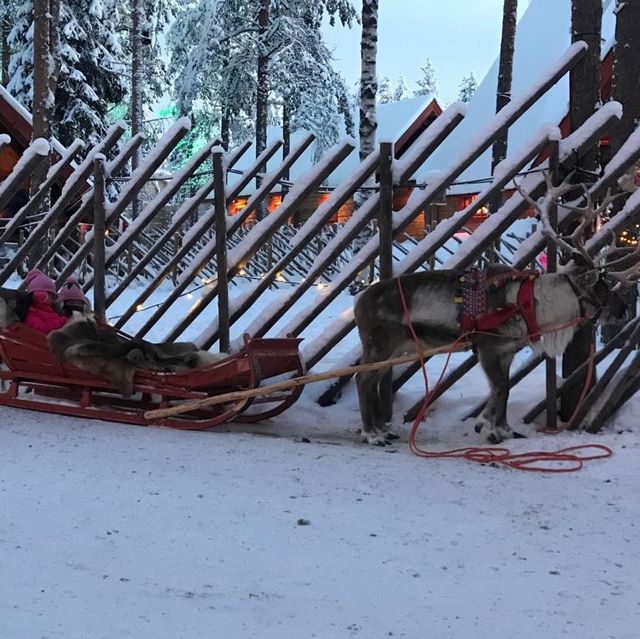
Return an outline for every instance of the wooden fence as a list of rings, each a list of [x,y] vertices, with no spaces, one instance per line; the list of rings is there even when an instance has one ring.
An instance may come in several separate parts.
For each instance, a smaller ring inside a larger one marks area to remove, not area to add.
[[[167,326],[163,339],[175,340],[193,331],[194,322],[205,312],[210,319],[198,338],[201,347],[233,348],[233,328],[285,273],[297,275],[296,284],[283,295],[277,308],[266,308],[248,329],[256,337],[275,334],[274,327],[290,319],[277,333],[301,336],[314,322],[324,322],[323,311],[368,268],[382,278],[440,266],[463,269],[484,261],[508,228],[528,210],[527,200],[516,192],[491,216],[442,263],[442,252],[480,209],[488,205],[545,150],[551,158],[542,167],[560,174],[571,170],[582,153],[595,146],[621,118],[620,104],[606,103],[579,129],[563,140],[557,127],[544,126],[502,164],[491,181],[471,204],[410,245],[398,243],[410,223],[441,197],[460,175],[575,65],[585,52],[585,44],[576,42],[535,86],[503,108],[450,167],[444,167],[423,190],[415,190],[402,210],[392,212],[392,190],[408,181],[464,118],[464,107],[455,103],[427,128],[400,159],[395,159],[393,145],[384,142],[341,183],[298,229],[289,224],[293,216],[355,149],[348,141],[336,146],[289,188],[279,207],[249,228],[245,223],[256,214],[314,140],[309,135],[272,172],[259,172],[283,145],[275,141],[233,182],[229,172],[248,149],[248,143],[228,152],[210,142],[147,201],[135,220],[124,215],[190,128],[185,117],[168,129],[128,179],[119,177],[143,138],[135,136],[120,148],[116,147],[126,128],[116,123],[101,142],[79,159],[82,143],[74,143],[52,166],[41,188],[1,231],[0,247],[24,232],[22,241],[0,271],[1,285],[30,259],[30,265],[50,271],[60,285],[69,274],[81,272],[84,290],[92,290],[97,311],[106,317],[116,303],[121,311],[113,324],[123,329],[164,282],[172,282],[171,290],[134,334],[141,337],[160,326]],[[322,331],[322,337],[306,344],[303,353],[308,369],[319,364],[355,327],[350,307]],[[48,142],[36,140],[0,188],[1,208],[49,155]],[[640,158],[640,134],[635,133],[607,166],[601,178],[589,190],[596,199]],[[520,245],[501,252],[501,258],[516,269],[531,265],[546,243],[538,231]],[[367,197],[350,219],[330,236],[323,233],[341,207],[365,187]],[[157,217],[206,166],[207,178],[196,191],[181,201],[164,227],[157,226]],[[208,283],[197,303],[184,316],[172,321],[174,303],[203,279]],[[632,196],[606,229],[621,229],[640,211],[640,197]],[[520,181],[521,189],[535,199],[543,194],[545,185],[542,173],[533,171]],[[237,301],[229,298],[229,289],[248,268],[261,273]],[[445,378],[441,393],[464,376],[477,362],[473,354]],[[241,211],[229,216],[229,206],[258,177],[260,184]],[[67,174],[61,194],[48,211],[35,216],[53,183],[59,183]],[[345,253],[373,222],[379,231],[356,253],[345,259]],[[418,371],[415,364],[395,369],[392,384],[396,391]],[[515,386],[544,360],[534,356],[511,376]],[[634,378],[611,397],[607,407],[620,405],[638,384]],[[321,403],[330,405],[348,380],[345,376],[322,394]],[[328,284],[319,299],[300,305],[304,294],[319,281]],[[142,278],[146,285],[129,304],[122,305],[123,294]],[[628,329],[620,337],[629,354],[639,335]],[[587,415],[584,423],[597,425],[606,411],[592,398],[599,412]],[[589,250],[597,252],[605,240],[604,229],[589,242]],[[558,226],[571,223],[574,213],[560,208]],[[608,384],[600,383],[593,390],[603,397]],[[86,233],[78,230],[86,221],[94,223]],[[121,187],[114,196],[110,188],[115,179]],[[351,352],[349,364],[357,363],[359,352]],[[561,385],[560,393],[571,386],[571,378]],[[45,244],[45,250],[34,256],[34,248]],[[547,407],[556,405],[554,394]]]

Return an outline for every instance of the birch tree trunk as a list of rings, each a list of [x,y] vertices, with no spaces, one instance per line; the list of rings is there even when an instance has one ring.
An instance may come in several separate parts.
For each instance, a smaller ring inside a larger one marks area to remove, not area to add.
[[[376,69],[377,45],[378,0],[362,0],[361,67],[360,96],[359,119],[359,155],[361,161],[365,158],[374,150],[377,126],[376,102],[377,88],[377,76]]]
[[[374,151],[376,139],[377,123],[376,100],[378,88],[376,67],[377,51],[378,0],[362,0],[361,62],[359,121],[359,157],[361,161]],[[369,223],[352,242],[352,250],[354,254],[358,253],[373,235],[374,231],[373,223]],[[366,285],[367,279],[372,280],[372,268],[361,271],[348,289],[354,295]],[[356,208],[360,207],[365,202],[369,195],[368,191],[358,191],[354,199]],[[372,181],[366,181],[365,186],[373,186]]]
[[[257,89],[256,112],[256,158],[265,150],[267,142],[268,84],[268,67],[269,63],[268,48],[265,40],[269,25],[269,0],[260,0],[260,7],[258,16],[259,38],[259,52],[257,64]],[[263,219],[267,213],[266,206],[264,202],[257,208],[256,215],[257,219]],[[264,173],[267,166],[261,166],[259,172]],[[256,184],[259,189],[261,178],[256,178]]]
[[[513,62],[515,47],[516,27],[518,0],[504,0],[500,51],[496,100],[496,114],[511,101],[511,95],[513,71]],[[496,165],[506,157],[508,145],[508,134],[506,130],[503,135],[494,142],[492,149],[491,175],[493,175]],[[502,198],[499,194],[490,204],[490,212],[494,213],[502,204]]]
[[[572,43],[583,39],[589,46],[587,53],[570,71],[570,116],[571,132],[580,127],[600,105],[600,85],[602,5],[601,0],[572,0]],[[591,346],[596,337],[592,324],[587,323],[576,331],[574,337],[565,351],[562,361],[562,374],[565,379],[575,371],[590,355]],[[568,421],[575,410],[587,378],[586,370],[580,380],[572,389],[562,395],[560,413],[564,422]],[[581,180],[588,176],[595,176],[599,170],[599,154],[596,146],[580,158],[579,169],[583,174]],[[591,383],[595,383],[595,372]]]

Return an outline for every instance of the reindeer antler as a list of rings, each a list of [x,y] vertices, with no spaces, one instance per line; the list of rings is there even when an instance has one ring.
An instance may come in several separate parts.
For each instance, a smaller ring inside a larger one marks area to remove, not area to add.
[[[637,263],[623,271],[615,272],[608,272],[607,275],[612,278],[618,281],[614,289],[615,290],[621,287],[633,286],[637,284],[640,279],[640,262]]]
[[[587,187],[583,183],[584,196],[586,202],[584,206],[578,206],[571,204],[559,204],[563,207],[578,214],[580,222],[568,238],[582,256],[585,257],[589,254],[585,245],[586,233],[593,225],[600,215],[604,214],[612,203],[624,194],[620,194],[612,195],[611,189],[608,189],[602,201],[599,205],[594,205],[592,196]],[[615,244],[616,238],[614,233],[612,233],[612,241],[608,249],[606,249],[595,258],[589,257],[589,261],[595,266],[603,265],[603,260],[605,260],[609,252],[616,250]]]
[[[549,173],[545,170],[544,177],[547,188],[545,195],[536,202],[514,181],[515,186],[522,197],[526,199],[539,214],[542,226],[542,234],[570,254],[580,256],[590,267],[598,268],[600,259],[606,257],[607,251],[598,256],[598,260],[594,259],[589,253],[586,247],[587,232],[593,225],[598,216],[605,212],[613,201],[624,194],[612,195],[609,189],[600,204],[594,205],[593,198],[587,186],[583,184],[578,185],[570,183],[573,172],[567,175],[559,185],[553,186]],[[579,222],[571,234],[565,237],[558,234],[552,227],[549,216],[549,207],[553,202],[579,215]],[[558,202],[559,198],[566,193],[577,188],[582,188],[585,202],[583,206]],[[612,238],[615,244],[615,233]]]
[[[573,172],[569,173],[559,185],[554,186],[548,171],[544,171],[543,174],[547,188],[545,194],[536,201],[513,180],[515,187],[523,198],[538,212],[542,227],[542,234],[570,254],[578,254],[591,265],[595,266],[593,260],[586,249],[584,235],[589,223],[585,221],[581,222],[576,230],[566,239],[554,230],[550,221],[549,208],[552,204],[559,204],[558,200],[566,193],[577,188],[578,186],[569,182]],[[591,198],[587,188],[582,185],[587,201],[585,208],[585,214],[587,208],[593,208]],[[582,213],[582,209],[576,207],[575,210]],[[567,239],[573,241],[570,244]]]

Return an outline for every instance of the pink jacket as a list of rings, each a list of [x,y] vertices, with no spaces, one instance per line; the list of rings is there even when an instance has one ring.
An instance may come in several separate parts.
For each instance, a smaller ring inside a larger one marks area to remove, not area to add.
[[[37,291],[34,295],[32,303],[24,320],[24,324],[35,330],[46,334],[63,327],[66,323],[68,318],[60,315],[53,309],[46,298],[43,300]]]

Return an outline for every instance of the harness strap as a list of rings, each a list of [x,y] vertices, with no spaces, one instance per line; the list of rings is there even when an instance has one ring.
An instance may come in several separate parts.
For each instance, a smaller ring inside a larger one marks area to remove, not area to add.
[[[529,336],[532,342],[536,342],[540,340],[540,334],[536,319],[535,311],[534,292],[534,278],[528,278],[522,282],[518,292],[517,302],[519,311],[526,323]]]
[[[509,304],[502,308],[476,315],[463,313],[460,319],[460,325],[463,333],[484,332],[491,332],[513,317],[518,314],[522,316],[526,324],[529,337],[532,342],[538,342],[541,337],[535,314],[534,287],[535,277],[528,273],[526,279],[522,280],[518,291],[516,304]]]

